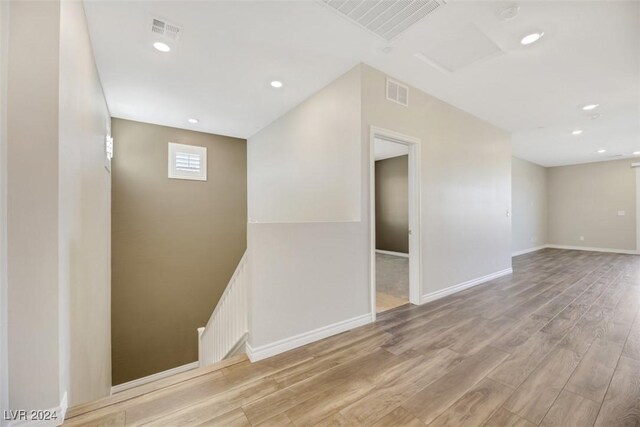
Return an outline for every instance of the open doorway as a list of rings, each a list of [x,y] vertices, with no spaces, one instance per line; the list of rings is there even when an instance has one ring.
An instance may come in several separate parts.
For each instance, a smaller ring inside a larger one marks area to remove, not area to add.
[[[380,313],[410,302],[414,304],[420,304],[420,252],[419,175],[420,171],[419,152],[419,140],[387,130],[371,128],[371,162],[370,166],[371,198],[371,301],[373,313]]]

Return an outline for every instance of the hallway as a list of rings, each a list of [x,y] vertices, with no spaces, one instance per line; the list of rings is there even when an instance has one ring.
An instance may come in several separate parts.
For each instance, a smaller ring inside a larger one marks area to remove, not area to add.
[[[183,374],[182,382],[164,380],[147,386],[137,398],[134,390],[70,410],[66,426],[101,425],[118,426],[147,425],[168,426],[225,425],[361,425],[506,426],[561,425],[570,420],[586,426],[637,425],[640,421],[640,299],[640,257],[625,255],[548,249],[514,258],[514,274],[422,306],[406,305],[380,315],[377,322],[250,365],[245,359],[233,359],[214,367]]]

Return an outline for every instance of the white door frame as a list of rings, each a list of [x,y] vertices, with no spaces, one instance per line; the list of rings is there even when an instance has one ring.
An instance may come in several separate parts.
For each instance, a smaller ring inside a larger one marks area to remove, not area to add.
[[[369,142],[370,148],[369,168],[370,212],[370,291],[372,320],[376,320],[376,232],[375,209],[375,137],[408,146],[409,150],[408,165],[408,182],[409,228],[410,232],[409,237],[409,299],[412,304],[419,305],[421,298],[421,279],[422,275],[421,258],[421,145],[420,139],[382,128],[371,126]]]
[[[636,217],[636,253],[640,255],[640,162],[638,163],[633,163],[631,167],[635,169],[636,179],[636,213],[635,211]]]

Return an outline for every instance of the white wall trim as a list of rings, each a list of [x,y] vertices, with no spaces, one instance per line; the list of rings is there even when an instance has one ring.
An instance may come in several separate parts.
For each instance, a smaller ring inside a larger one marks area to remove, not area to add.
[[[638,255],[638,252],[634,250],[620,249],[605,248],[587,247],[573,246],[563,245],[547,244],[546,247],[548,248],[568,250],[577,250],[595,252],[612,253],[627,254]]]
[[[636,252],[640,254],[640,163],[634,163],[631,166],[635,168],[636,180],[636,213],[635,211],[636,217]]]
[[[152,382],[158,380],[174,375],[194,369],[199,367],[199,363],[200,362],[196,361],[191,363],[160,372],[144,377],[114,386],[111,389],[111,393],[112,395],[126,390]]]
[[[224,358],[226,359],[227,358],[244,353],[246,353],[246,344],[248,340],[249,333],[247,331],[227,353]]]
[[[513,252],[511,257],[514,257],[537,251],[544,249],[548,247],[547,245],[541,245],[539,246],[533,247]]]
[[[487,282],[500,277],[514,273],[511,267],[500,271],[496,272],[474,279],[436,291],[422,295],[421,300],[421,305],[467,289]]]
[[[246,345],[247,355],[252,363],[296,348],[364,325],[374,322],[373,313],[368,313],[363,315],[342,321],[306,332],[268,344],[253,348],[248,342]]]
[[[540,250],[547,248],[555,249],[568,250],[577,250],[595,252],[612,253],[627,254],[636,255],[640,254],[640,251],[636,251],[627,249],[601,248],[593,247],[587,247],[564,245],[548,244],[547,244],[519,251],[513,252],[511,257],[513,257]]]
[[[390,251],[376,249],[375,252],[377,253],[394,256],[408,258],[410,257],[408,253],[405,253]]]
[[[47,413],[54,412],[55,410],[56,416],[56,420],[15,420],[8,423],[8,427],[54,427],[59,426],[63,424],[68,406],[67,392],[65,392],[60,402],[60,405],[54,408],[48,409],[44,411]]]

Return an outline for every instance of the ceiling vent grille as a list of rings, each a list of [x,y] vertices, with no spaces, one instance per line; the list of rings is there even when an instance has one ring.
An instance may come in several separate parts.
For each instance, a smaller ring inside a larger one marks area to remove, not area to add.
[[[361,27],[388,41],[392,40],[447,2],[444,0],[381,0],[377,1],[371,0],[320,0],[320,1]]]
[[[151,30],[154,35],[158,35],[172,40],[179,40],[182,34],[183,28],[175,24],[157,18],[153,18]]]
[[[408,86],[402,84],[394,80],[387,78],[386,83],[386,98],[389,100],[408,107],[409,103],[409,90]]]

